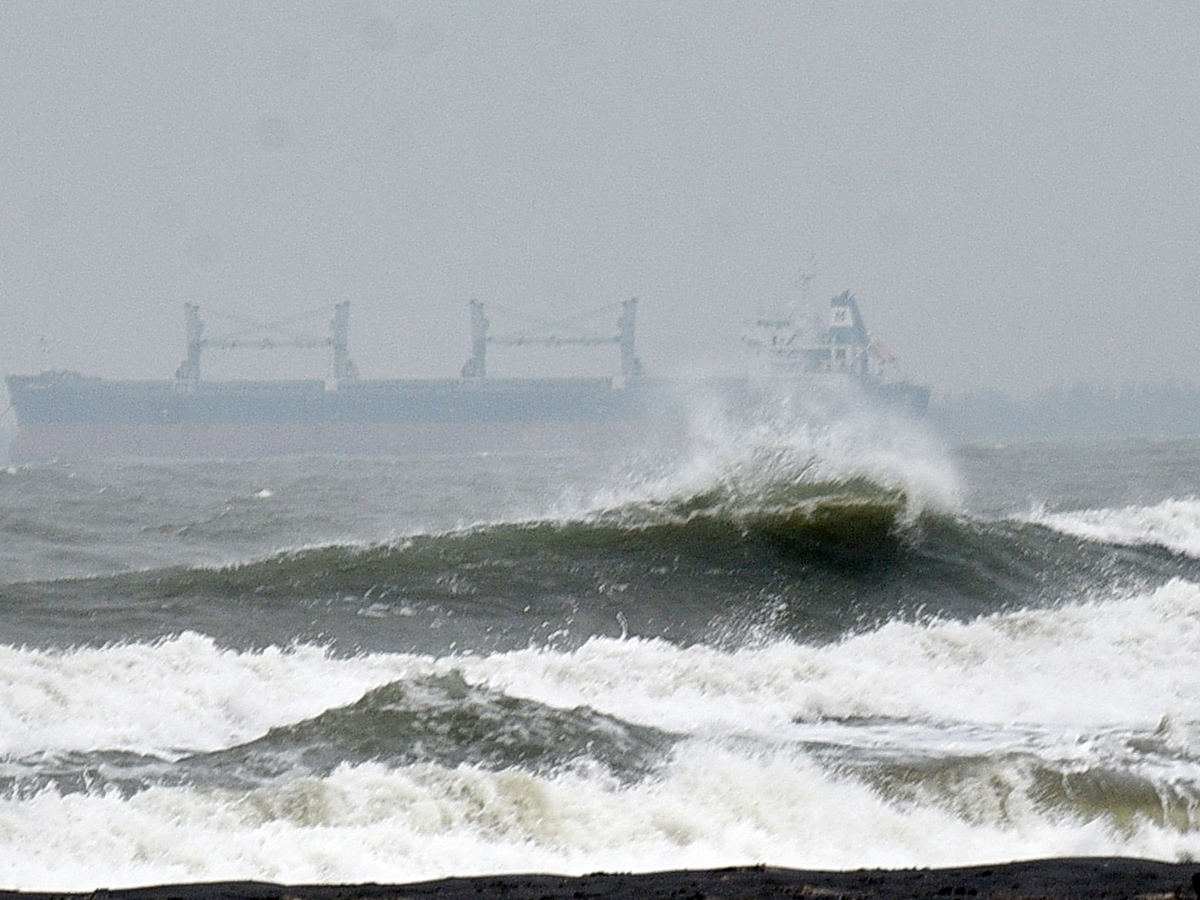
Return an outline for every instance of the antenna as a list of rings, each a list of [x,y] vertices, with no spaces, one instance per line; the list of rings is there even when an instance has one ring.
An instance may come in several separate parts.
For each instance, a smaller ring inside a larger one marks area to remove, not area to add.
[[[797,269],[789,284],[790,288],[799,292],[803,298],[808,295],[809,286],[816,277],[815,264],[814,258],[810,255],[808,262]]]
[[[793,315],[798,307],[810,307],[813,303],[810,291],[810,286],[817,276],[815,263],[815,259],[810,255],[808,261],[797,269],[788,286],[799,295],[789,306]]]

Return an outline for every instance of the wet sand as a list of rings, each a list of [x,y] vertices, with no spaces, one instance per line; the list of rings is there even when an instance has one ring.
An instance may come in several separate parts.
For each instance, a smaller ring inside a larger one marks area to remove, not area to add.
[[[911,898],[961,898],[1019,900],[1099,900],[1197,900],[1200,887],[1200,863],[1175,864],[1144,860],[1112,858],[1057,859],[952,869],[862,870],[843,872],[804,871],[760,866],[693,871],[674,871],[633,875],[599,873],[585,876],[513,875],[457,878],[403,885],[323,885],[289,886],[258,882],[200,883],[74,893],[0,891],[0,900],[50,900],[54,898],[92,898],[98,900],[384,900],[407,898],[458,900],[498,897],[513,900],[669,900],[800,898],[820,900],[907,900]]]

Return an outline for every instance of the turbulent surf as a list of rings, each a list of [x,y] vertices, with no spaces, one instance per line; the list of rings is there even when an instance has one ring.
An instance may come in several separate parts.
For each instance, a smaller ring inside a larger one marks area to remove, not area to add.
[[[236,463],[50,463],[0,469],[3,642],[0,662],[0,885],[56,891],[183,880],[394,881],[505,871],[626,871],[760,862],[810,868],[950,865],[1044,856],[1124,854],[1175,860],[1200,854],[1200,666],[1200,501],[1189,475],[1200,461],[1200,441],[946,448],[896,424],[768,417],[731,424],[701,415],[684,451],[349,460],[302,458]]]

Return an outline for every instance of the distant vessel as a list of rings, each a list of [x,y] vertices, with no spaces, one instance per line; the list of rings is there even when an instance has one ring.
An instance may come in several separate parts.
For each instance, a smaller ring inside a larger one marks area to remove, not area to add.
[[[897,357],[880,342],[869,335],[855,299],[848,290],[830,299],[827,322],[812,321],[794,311],[757,317],[743,335],[743,340],[753,351],[757,378],[782,381],[826,396],[859,395],[915,415],[924,415],[930,398],[930,389],[896,377]]]
[[[113,381],[69,371],[49,371],[33,376],[7,376],[6,382],[19,429],[9,454],[14,461],[91,457],[241,457],[288,454],[396,454],[408,452],[475,452],[569,447],[621,439],[639,414],[642,397],[642,366],[635,353],[636,299],[621,303],[616,333],[564,334],[556,330],[501,336],[491,336],[482,303],[471,302],[472,352],[458,379],[362,380],[348,354],[349,303],[334,306],[328,337],[281,338],[240,334],[207,338],[197,305],[185,305],[187,353],[173,380]],[[620,375],[613,377],[543,378],[488,378],[486,349],[493,345],[616,345],[620,353]],[[330,351],[330,376],[326,379],[271,381],[202,381],[201,359],[204,349],[268,348],[277,346],[324,347]]]
[[[5,378],[19,429],[9,453],[13,462],[94,457],[164,457],[239,458],[276,455],[393,455],[414,452],[468,453],[566,449],[632,443],[652,424],[669,425],[681,417],[679,395],[698,387],[755,402],[754,379],[703,379],[697,384],[648,381],[635,351],[636,299],[606,309],[620,310],[615,331],[564,332],[561,327],[493,335],[482,302],[470,302],[472,350],[457,379],[363,380],[349,356],[349,303],[334,306],[327,336],[270,335],[271,326],[251,326],[223,336],[207,336],[197,305],[185,304],[186,356],[171,380],[117,381],[59,370]],[[791,316],[759,317],[744,337],[759,358],[761,374],[804,392],[849,390],[917,415],[925,413],[929,389],[888,377],[895,358],[868,336],[854,298],[847,292],[831,300],[829,325],[813,329]],[[619,352],[619,375],[607,377],[495,378],[488,374],[488,347],[615,345]],[[328,349],[330,374],[326,379],[208,381],[201,378],[201,360],[205,350],[284,347]]]

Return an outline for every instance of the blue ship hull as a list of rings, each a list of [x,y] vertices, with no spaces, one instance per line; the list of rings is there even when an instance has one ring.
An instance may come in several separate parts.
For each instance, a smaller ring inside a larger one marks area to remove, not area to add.
[[[332,391],[320,380],[261,382],[204,382],[185,390],[173,381],[112,381],[60,372],[31,376],[9,376],[6,380],[20,430],[10,453],[14,461],[77,457],[152,456],[226,457],[289,454],[388,454],[411,451],[471,452],[563,447],[621,439],[641,413],[644,391],[636,387],[622,388],[608,378],[359,381]]]

